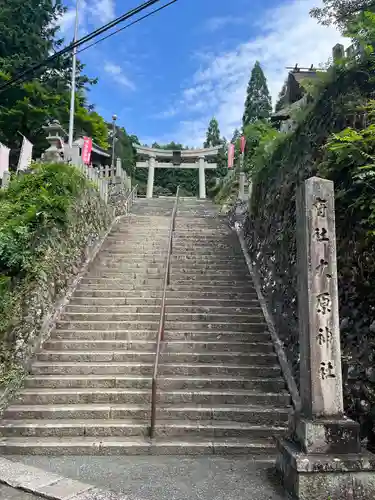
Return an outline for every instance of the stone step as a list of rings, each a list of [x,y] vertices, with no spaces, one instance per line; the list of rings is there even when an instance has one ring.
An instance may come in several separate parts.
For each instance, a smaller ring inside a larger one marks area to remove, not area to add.
[[[151,405],[111,404],[69,404],[67,405],[11,405],[4,413],[4,420],[55,419],[99,419],[103,420],[136,419],[142,421],[150,420]],[[188,405],[168,405],[164,406],[157,406],[156,415],[158,420],[165,420],[222,421],[245,422],[257,425],[285,425],[288,420],[289,408],[285,407],[278,408],[273,406],[258,405],[254,406],[244,405],[226,405],[219,407]]]
[[[39,388],[35,389],[22,389],[12,403],[18,405],[53,405],[82,404],[142,404],[151,403],[151,389],[115,388],[74,388],[44,389]],[[217,389],[181,390],[165,391],[158,389],[156,400],[158,405],[175,404],[214,405],[262,405],[287,406],[290,402],[290,396],[285,391],[278,393],[264,393],[259,391],[239,389],[233,390]]]
[[[251,280],[251,275],[249,275],[245,269],[232,270],[230,269],[203,269],[199,270],[195,269],[178,269],[173,266],[171,268],[172,279],[177,280],[190,280],[205,281],[213,279],[227,280],[230,279],[234,281],[241,280]],[[97,265],[91,268],[86,276],[94,277],[96,276],[121,278],[128,279],[131,277],[135,278],[164,277],[165,266],[162,266],[153,268],[149,267],[142,270],[134,268],[130,269],[125,265],[119,265]]]
[[[200,242],[198,238],[196,241],[191,241],[190,244],[173,241],[173,253],[178,255],[179,253],[210,254],[214,250],[220,255],[237,256],[241,255],[240,251],[233,249],[233,245],[224,245],[217,242],[208,243]],[[137,251],[144,253],[151,253],[151,251],[162,254],[168,249],[168,238],[163,243],[159,244],[147,243],[149,244],[133,241],[135,242],[130,242],[126,239],[122,240],[113,240],[106,240],[103,244],[102,249],[105,250],[121,249],[124,253]]]
[[[104,271],[99,272],[91,271],[81,279],[80,284],[84,286],[89,285],[96,285],[99,287],[111,285],[115,287],[120,286],[133,287],[142,287],[144,284],[146,288],[150,287],[154,289],[160,288],[163,284],[165,273],[153,274],[138,274],[128,273],[130,274],[116,272]]]
[[[119,374],[134,375],[152,375],[154,367],[154,362],[150,363],[124,362],[62,362],[38,361],[33,363],[31,370],[32,375],[91,375],[115,375]],[[186,364],[161,363],[159,366],[159,377],[172,375],[175,376],[208,376],[227,375],[239,377],[260,378],[280,377],[280,369],[278,365],[265,366],[263,365],[250,365],[236,364],[232,363],[229,365],[210,363],[201,364],[197,363],[191,364]]]
[[[213,300],[237,301],[258,300],[257,295],[254,289],[250,289],[250,291],[243,290],[243,288],[231,289],[231,291],[226,287],[220,290],[215,291],[210,288],[202,290],[192,290],[191,287],[179,291],[167,288],[167,299],[169,304],[171,300],[176,301],[190,301],[194,300],[198,301]],[[122,289],[86,287],[81,286],[73,293],[72,301],[77,297],[117,298],[122,297],[126,299],[161,299],[161,290],[143,289],[145,288],[124,290]]]
[[[125,263],[118,262],[118,259],[114,262],[106,263],[98,262],[94,263],[89,269],[88,273],[91,274],[92,273],[109,272],[114,274],[116,273],[121,275],[125,274],[131,276],[137,277],[138,276],[143,276],[147,277],[147,275],[161,274],[165,268],[165,263],[160,265],[156,265],[151,263],[143,265],[143,267]]]
[[[250,276],[243,273],[242,276],[222,275],[218,275],[214,276],[206,275],[191,276],[187,275],[183,276],[176,276],[172,269],[171,278],[171,288],[174,290],[182,286],[183,287],[189,286],[194,289],[200,289],[206,287],[206,286],[220,289],[226,287],[241,287],[245,290],[254,290],[254,286]]]
[[[180,297],[182,293],[189,292],[204,297],[206,292],[222,296],[225,294],[235,294],[240,295],[253,294],[253,297],[257,298],[256,292],[252,282],[248,281],[232,283],[228,281],[220,282],[212,282],[200,283],[198,282],[190,283],[186,281],[179,283],[173,280],[167,292],[169,297],[174,296],[172,292],[178,292]]]
[[[232,258],[228,256],[224,258],[219,259],[215,254],[204,256],[193,254],[172,254],[172,260],[171,258],[172,265],[182,266],[186,265],[191,266],[195,265],[200,267],[211,266],[217,266],[221,268],[230,266],[239,267],[239,266],[243,267],[245,266],[245,262],[243,258],[236,257]]]
[[[154,244],[163,244],[168,240],[170,228],[161,229],[153,230],[151,227],[148,233],[145,226],[144,230],[139,226],[132,229],[130,228],[122,230],[117,230],[113,231],[107,236],[105,241],[115,241],[121,239],[132,242],[142,242]]]
[[[170,312],[169,308],[166,312],[166,322],[206,322],[220,323],[224,321],[234,323],[252,323],[264,322],[264,318],[261,311],[254,313],[240,313],[230,314],[215,312],[190,313],[186,312]],[[160,309],[155,312],[133,312],[125,311],[102,313],[104,312],[94,312],[90,309],[82,312],[71,312],[68,309],[63,315],[61,319],[71,321],[100,321],[104,322],[119,321],[129,322],[130,321],[139,321],[143,322],[148,321],[152,322],[160,320]]]
[[[233,258],[243,258],[242,252],[233,248],[232,246],[226,246],[224,247],[217,244],[207,245],[202,246],[197,243],[193,243],[190,245],[173,245],[173,255],[177,256],[182,255],[204,257],[212,257],[214,255],[218,257],[218,259]],[[166,241],[164,245],[142,245],[138,243],[130,243],[125,240],[121,241],[103,242],[102,251],[113,252],[119,251],[124,255],[130,255],[134,253],[150,255],[153,254],[161,256],[161,255],[165,254],[168,246],[168,241]]]
[[[160,361],[163,363],[187,363],[214,364],[221,363],[243,365],[270,365],[276,362],[276,354],[272,352],[261,353],[259,352],[206,351],[196,352],[171,352],[165,351],[160,353]],[[37,361],[48,361],[52,363],[69,362],[129,362],[133,361],[139,363],[153,363],[155,359],[155,352],[126,350],[118,351],[113,350],[109,351],[100,350],[94,351],[82,351],[78,350],[72,351],[66,350],[58,351],[44,349],[36,355]]]
[[[150,422],[146,421],[126,420],[52,420],[41,421],[35,420],[21,420],[11,421],[5,420],[0,423],[0,436],[5,437],[39,437],[43,438],[50,437],[112,437],[148,436]],[[287,428],[283,426],[270,426],[254,425],[243,422],[234,422],[228,421],[216,422],[209,420],[205,421],[174,421],[156,422],[154,436],[163,438],[181,436],[212,438],[236,438],[263,439],[272,442],[275,437],[285,435]]]
[[[220,267],[224,267],[228,265],[239,266],[239,265],[244,266],[245,264],[244,258],[230,258],[228,257],[219,259],[216,254],[210,254],[206,256],[197,255],[193,253],[189,254],[180,254],[178,255],[172,254],[172,264],[176,265],[191,264],[196,264],[200,266],[211,265],[217,265]],[[136,255],[132,252],[125,252],[120,249],[119,250],[109,251],[101,251],[98,255],[95,261],[102,259],[106,259],[111,258],[126,262],[132,263],[136,265],[145,263],[145,261],[150,263],[165,264],[166,254],[153,254],[148,252],[143,254],[138,251]]]
[[[25,387],[31,389],[44,388],[48,389],[67,388],[137,388],[150,390],[152,380],[151,376],[129,375],[118,375],[114,376],[106,375],[61,375],[57,376],[51,375],[46,376],[28,376],[25,380]],[[280,392],[285,390],[285,383],[283,378],[253,378],[214,376],[208,377],[178,376],[158,377],[158,387],[160,390],[205,389],[241,389],[256,390],[268,392]]]
[[[191,296],[200,297],[204,298],[206,293],[216,294],[220,296],[234,294],[240,295],[253,294],[253,298],[256,298],[256,293],[251,281],[239,282],[233,284],[227,281],[216,283],[212,281],[202,282],[176,281],[172,279],[171,285],[167,290],[168,297],[180,297],[182,293],[186,296],[184,292],[190,292]],[[163,284],[163,279],[153,279],[126,280],[99,278],[82,278],[77,292],[97,290],[122,290],[128,292],[135,291],[141,295],[141,292],[152,290],[159,293],[160,297]],[[177,291],[177,295],[172,293]]]
[[[128,297],[124,296],[112,297],[105,297],[85,296],[81,297],[73,296],[68,307],[113,307],[117,306],[122,307],[126,306],[128,307],[141,308],[147,311],[157,307],[160,312],[161,297]],[[225,299],[218,298],[216,299],[171,298],[167,295],[167,308],[170,310],[186,310],[192,308],[193,312],[203,309],[217,307],[233,310],[238,308],[245,309],[251,309],[258,310],[260,306],[258,300],[254,299],[241,300]]]
[[[88,304],[77,304],[72,301],[65,309],[65,313],[73,314],[77,313],[84,314],[90,313],[101,314],[150,314],[161,313],[160,300],[156,305],[151,305],[147,302],[139,305],[135,305],[113,304],[113,299],[108,305]],[[204,306],[184,304],[185,305],[170,305],[167,298],[166,311],[172,317],[177,314],[188,315],[196,314],[203,315],[207,314],[212,315],[221,314],[236,315],[234,314],[245,315],[258,315],[263,313],[259,305],[247,306],[216,305]]]
[[[50,351],[54,350],[61,351],[65,350],[68,351],[118,351],[122,350],[139,351],[156,351],[156,341],[138,340],[129,341],[125,340],[85,340],[73,339],[67,339],[56,340],[50,339],[44,343],[43,348]],[[263,353],[273,353],[273,344],[270,342],[239,342],[207,341],[196,342],[188,341],[178,341],[168,341],[163,344],[164,351],[173,352],[204,352],[213,353],[217,351]]]
[[[143,272],[128,271],[109,267],[97,268],[91,269],[85,277],[81,281],[82,283],[93,282],[93,279],[100,284],[100,280],[116,280],[117,282],[134,283],[154,283],[163,280],[165,275],[165,270],[158,270]],[[208,273],[179,273],[172,268],[171,271],[171,280],[174,285],[190,283],[199,285],[208,283],[212,285],[231,284],[245,284],[250,283],[252,286],[251,276],[245,272],[239,273],[222,272]]]
[[[44,388],[48,389],[69,388],[129,388],[150,389],[152,380],[151,376],[131,375],[127,375],[123,376],[119,375],[115,376],[105,375],[62,375],[56,376],[52,375],[44,376],[37,376],[28,376],[25,380],[25,387],[31,389]],[[270,388],[275,387],[271,385]]]
[[[131,280],[125,280],[107,279],[99,278],[84,278],[80,281],[79,287],[75,293],[80,292],[90,295],[93,290],[108,290],[123,291],[127,293],[133,291],[137,292],[138,296],[142,295],[138,292],[152,291],[157,292],[156,295],[160,298],[162,291],[163,283],[163,279],[153,280],[141,279],[137,281]]]
[[[223,331],[219,332],[205,331],[192,331],[186,330],[165,332],[165,341],[174,340],[200,341],[203,342],[211,341],[234,342],[270,342],[270,334],[264,329],[258,332],[243,332]],[[70,330],[58,329],[52,332],[51,340],[56,339],[96,340],[115,340],[138,341],[146,340],[156,342],[156,331],[150,330],[80,330]]]
[[[159,439],[151,442],[148,438],[135,436],[126,438],[112,437],[101,438],[91,437],[70,437],[58,438],[54,437],[38,438],[4,438],[0,442],[0,453],[7,455],[42,455],[63,456],[86,455],[188,455],[254,455],[261,456],[277,453],[273,443],[264,439],[253,440],[228,438],[199,440],[178,439],[174,440]]]
[[[224,331],[243,332],[251,332],[255,333],[264,331],[265,327],[264,320],[260,317],[257,321],[251,322],[250,321],[233,323],[231,322],[205,322],[201,321],[197,322],[167,321],[165,332],[182,331],[205,331],[219,333]],[[59,320],[56,324],[57,329],[72,330],[98,330],[102,331],[109,330],[129,330],[134,332],[137,330],[150,330],[156,333],[159,327],[159,321],[97,321],[91,320],[73,321]]]

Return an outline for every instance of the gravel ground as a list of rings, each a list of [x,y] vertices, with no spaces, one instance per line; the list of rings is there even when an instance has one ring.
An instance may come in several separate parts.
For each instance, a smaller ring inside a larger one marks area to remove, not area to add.
[[[259,463],[245,457],[232,458],[208,457],[187,458],[166,456],[151,457],[132,456],[124,457],[112,456],[100,457],[82,456],[60,457],[36,456],[8,456],[12,461],[17,461],[106,489],[130,496],[128,500],[276,500],[284,500],[285,497],[271,468],[271,464]],[[30,500],[25,497],[15,497],[15,500]]]

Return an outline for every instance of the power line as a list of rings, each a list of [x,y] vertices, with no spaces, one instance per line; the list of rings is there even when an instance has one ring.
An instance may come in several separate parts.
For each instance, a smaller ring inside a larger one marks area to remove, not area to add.
[[[79,54],[107,39],[108,39],[113,36],[134,25],[147,18],[159,12],[177,2],[179,0],[173,0],[168,3],[156,9],[145,15],[117,30],[89,45],[77,52],[77,54]]]
[[[100,28],[82,38],[76,42],[71,43],[70,45],[52,55],[41,62],[17,74],[11,80],[0,86],[0,93],[4,92],[6,89],[23,80],[25,76],[36,71],[37,70],[42,68],[63,55],[71,51],[75,48],[80,46],[105,32],[123,22],[153,5],[159,2],[161,0],[148,0],[137,7],[131,10]]]

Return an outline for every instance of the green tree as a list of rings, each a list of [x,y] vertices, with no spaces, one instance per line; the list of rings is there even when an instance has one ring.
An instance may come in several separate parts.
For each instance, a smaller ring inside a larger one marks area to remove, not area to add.
[[[204,143],[204,148],[214,147],[220,145],[221,145],[220,132],[219,125],[217,120],[214,116],[210,121],[206,134],[206,139]]]
[[[287,87],[287,81],[285,81],[281,90],[278,95],[278,99],[275,105],[275,112],[277,112],[281,110],[284,106],[285,105],[284,98],[286,93]]]
[[[93,138],[94,142],[104,149],[109,149],[108,134],[108,128],[104,119],[94,110],[91,111],[82,105],[78,105],[75,114],[75,130],[76,136],[82,135],[86,135]]]
[[[51,51],[55,50],[62,44],[62,40],[57,38],[58,26],[56,22],[66,9],[62,4],[61,0],[23,0],[0,0],[0,30],[1,34],[0,47],[0,67],[3,72],[13,75],[45,59]]]
[[[349,24],[360,14],[365,11],[374,12],[375,8],[374,0],[323,0],[323,6],[314,8],[310,12],[311,16],[317,19],[320,24],[325,25],[335,25],[343,32],[345,32]]]
[[[374,53],[375,43],[375,12],[368,11],[364,11],[359,14],[352,19],[347,25],[345,33],[347,37],[348,36],[359,46],[364,50],[364,52],[370,55]]]
[[[237,127],[234,131],[231,142],[232,143],[236,144],[239,139],[240,139],[241,135],[241,133],[239,129]]]
[[[117,140],[115,146],[115,156],[121,158],[122,162],[122,167],[132,178],[137,177],[138,181],[138,174],[143,171],[136,172],[135,168],[136,160],[136,152],[132,144],[139,144],[139,140],[137,136],[133,135],[129,135],[124,127],[118,127],[116,132]],[[147,171],[145,177],[140,180],[147,182]],[[107,127],[112,127],[112,124],[107,124]]]
[[[277,137],[278,133],[271,125],[269,122],[259,120],[246,126],[244,130],[244,134],[246,138],[245,165],[244,166],[246,171],[250,172],[254,170],[262,160],[261,156],[264,152],[266,148],[266,145],[273,141],[274,138]]]
[[[267,81],[259,62],[257,60],[252,70],[252,71],[249,83],[247,89],[247,94],[245,104],[245,108],[243,116],[243,127],[257,120],[268,119],[272,111],[272,105],[269,90],[267,85]]]
[[[29,81],[11,87],[1,94],[0,117],[0,140],[9,146],[16,157],[22,138],[17,132],[24,134],[34,145],[34,153],[37,158],[47,145],[43,126],[52,119],[58,119],[64,127],[68,129],[69,117],[71,63],[70,54],[57,59],[48,68],[30,77]],[[60,0],[22,0],[0,1],[0,83],[8,81],[18,72],[44,60],[51,52],[58,49],[64,41],[58,37],[58,26],[56,22],[65,10]],[[95,83],[82,73],[83,66],[78,62],[79,76],[77,80],[76,112],[75,121],[78,132],[84,131],[103,147],[107,147],[107,133],[104,121],[86,101],[85,92],[88,84]]]

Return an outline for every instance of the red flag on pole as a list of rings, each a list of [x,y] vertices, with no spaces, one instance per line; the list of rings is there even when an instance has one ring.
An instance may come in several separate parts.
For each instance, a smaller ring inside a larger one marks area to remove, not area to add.
[[[245,136],[241,136],[240,141],[240,146],[242,155],[243,154],[245,150],[246,143],[246,139]]]
[[[92,138],[86,137],[84,137],[84,142],[82,150],[82,160],[85,165],[89,165],[91,161],[92,143]]]
[[[228,148],[228,167],[230,170],[233,166],[235,153],[235,145],[231,143]]]

